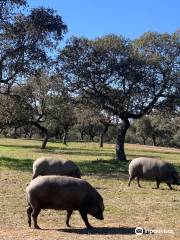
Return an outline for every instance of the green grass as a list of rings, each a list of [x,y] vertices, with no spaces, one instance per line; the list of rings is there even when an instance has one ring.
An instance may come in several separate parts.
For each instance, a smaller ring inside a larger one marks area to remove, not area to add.
[[[141,181],[142,189],[137,188],[137,183],[133,181],[131,187],[127,187],[128,173],[128,162],[117,162],[115,159],[114,148],[114,144],[105,144],[104,148],[99,148],[98,144],[94,143],[70,143],[66,146],[58,142],[49,142],[46,150],[40,150],[41,141],[37,140],[13,139],[0,139],[0,202],[1,206],[0,211],[0,239],[19,239],[46,239],[68,239],[72,238],[79,239],[132,239],[136,238],[134,231],[135,227],[140,226],[149,229],[172,229],[175,234],[159,234],[149,235],[148,239],[179,239],[180,235],[179,227],[180,225],[180,188],[176,186],[171,192],[165,184],[161,184],[159,190],[154,189],[156,182],[149,182]],[[72,228],[68,230],[65,226],[65,212],[48,210],[41,212],[39,219],[39,225],[48,230],[40,231],[29,229],[27,225],[25,192],[26,184],[30,181],[32,174],[32,165],[34,160],[43,155],[60,157],[73,160],[77,163],[83,173],[83,178],[90,182],[103,196],[106,208],[104,221],[98,221],[90,216],[90,222],[98,228],[90,232],[84,229],[84,225],[78,213],[73,214],[71,222]],[[126,144],[126,150],[128,161],[139,156],[149,156],[168,160],[174,164],[176,168],[180,171],[180,150],[167,148],[156,148],[148,146],[134,145]],[[147,235],[143,235],[140,239],[147,239]]]

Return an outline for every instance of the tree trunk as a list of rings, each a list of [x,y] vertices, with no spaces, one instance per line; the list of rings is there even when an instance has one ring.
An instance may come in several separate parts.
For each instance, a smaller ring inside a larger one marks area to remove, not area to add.
[[[14,128],[14,131],[13,138],[18,139],[16,138],[20,137],[20,134],[17,133],[17,130],[22,126],[18,126]]]
[[[15,127],[14,130],[13,138],[16,139],[17,139],[17,131],[18,127]]]
[[[59,134],[59,129],[57,127],[55,130],[55,138],[56,140],[60,139]]]
[[[126,157],[124,150],[124,146],[125,138],[127,131],[130,126],[129,120],[126,118],[127,119],[122,119],[122,123],[119,129],[118,128],[118,132],[116,142],[116,159],[119,161],[125,161],[127,160]]]
[[[156,137],[154,136],[152,136],[153,144],[155,146],[157,146],[156,139]]]
[[[100,135],[100,147],[103,147],[104,139],[104,134],[102,132]]]
[[[93,131],[92,133],[90,129],[88,132],[90,139],[90,141],[94,141],[94,136]]]
[[[80,133],[81,141],[85,140],[84,139],[84,131],[81,131]]]
[[[90,140],[91,141],[93,142],[94,140],[94,135],[90,133],[89,132]]]
[[[32,128],[33,127],[28,126],[26,127],[25,125],[24,130],[24,137],[27,138],[32,138],[33,133]]]
[[[31,128],[29,131],[28,137],[31,139],[33,135],[33,130]]]
[[[108,123],[104,125],[104,128],[101,134],[100,135],[100,147],[103,147],[104,140],[104,136],[108,130],[110,123],[109,125]]]
[[[48,130],[44,128],[43,132],[44,134],[44,139],[42,144],[41,149],[45,149],[46,146],[49,138]]]
[[[34,122],[29,122],[36,127],[40,130],[41,130],[42,134],[43,134],[44,138],[41,148],[41,149],[45,149],[49,138],[48,129],[47,129],[39,124],[40,123]]]
[[[67,128],[64,128],[63,139],[63,144],[67,145],[65,144],[67,144],[68,130]]]

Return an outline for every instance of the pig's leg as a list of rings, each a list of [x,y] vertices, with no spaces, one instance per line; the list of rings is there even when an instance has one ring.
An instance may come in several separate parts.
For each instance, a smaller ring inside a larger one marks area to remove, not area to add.
[[[173,189],[171,185],[169,184],[171,183],[166,182],[166,183],[170,189],[171,191]]]
[[[42,229],[38,226],[37,222],[37,218],[41,210],[42,209],[33,209],[32,216],[34,223],[34,228],[37,229]]]
[[[87,228],[93,228],[90,224],[87,217],[87,212],[83,210],[79,210],[81,216]]]
[[[138,177],[137,176],[137,181],[138,187],[141,187],[139,182],[140,178]]]
[[[29,227],[31,227],[31,215],[33,211],[32,207],[30,206],[27,207],[27,211],[28,221]]]
[[[70,210],[68,211],[67,212],[67,216],[66,223],[67,227],[72,227],[69,225],[69,221],[71,216],[73,212],[74,211]]]
[[[156,180],[157,188],[158,190],[160,183],[160,181],[158,180]]]
[[[130,175],[129,178],[128,185],[129,187],[131,182],[133,178],[133,177]]]

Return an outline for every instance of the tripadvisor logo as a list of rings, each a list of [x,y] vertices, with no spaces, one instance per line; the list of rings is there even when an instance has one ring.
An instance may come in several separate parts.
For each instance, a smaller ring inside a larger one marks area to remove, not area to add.
[[[136,227],[135,232],[136,235],[142,235],[144,231],[142,227]]]
[[[136,235],[149,234],[174,234],[174,231],[171,229],[148,229],[140,227],[136,227],[135,229],[135,233]]]

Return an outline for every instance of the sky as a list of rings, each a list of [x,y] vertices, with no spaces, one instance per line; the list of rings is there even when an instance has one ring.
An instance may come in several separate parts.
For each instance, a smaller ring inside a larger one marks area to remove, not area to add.
[[[127,38],[134,39],[141,36],[145,32],[150,31],[167,32],[171,33],[180,28],[180,0],[27,0],[31,7],[43,6],[52,8],[56,10],[68,27],[68,32],[65,36],[65,40],[72,36],[83,36],[92,39],[113,33],[113,34],[122,35]]]

